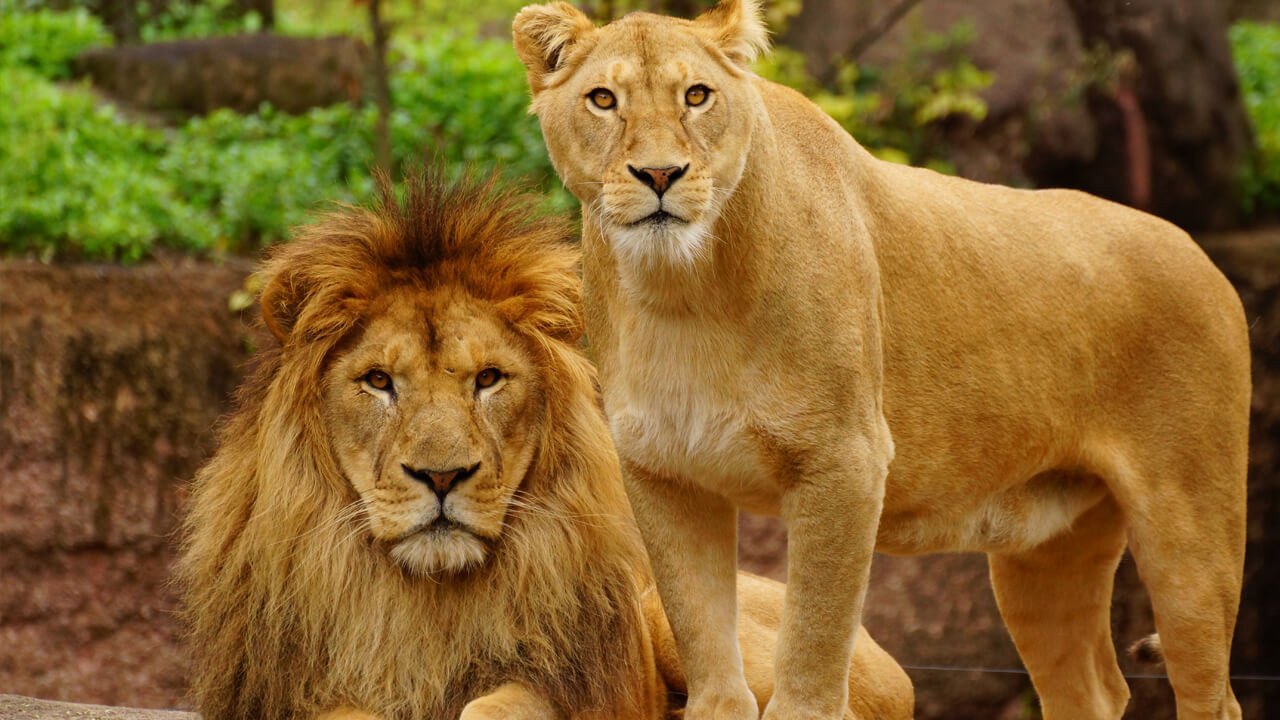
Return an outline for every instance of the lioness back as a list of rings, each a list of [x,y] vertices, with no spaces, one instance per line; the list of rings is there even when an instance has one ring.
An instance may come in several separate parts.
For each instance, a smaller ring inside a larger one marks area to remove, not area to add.
[[[755,80],[773,126],[788,130],[777,135],[786,163],[772,180],[794,191],[832,226],[851,208],[858,215],[851,232],[832,241],[853,246],[864,236],[874,249],[884,300],[884,402],[896,449],[880,525],[879,548],[898,553],[1029,548],[1062,530],[1075,514],[1060,507],[1081,509],[1096,502],[1104,489],[1097,483],[1029,490],[1000,497],[1000,513],[988,512],[990,500],[971,483],[994,493],[1019,483],[1038,465],[1096,466],[1116,462],[1108,444],[1146,445],[1164,430],[1133,422],[1148,412],[1144,405],[1171,397],[1240,397],[1247,392],[1248,341],[1242,306],[1232,286],[1185,231],[1162,219],[1075,190],[1022,190],[972,181],[876,159],[800,93],[759,78]],[[1015,439],[1022,459],[993,470],[989,462]],[[850,204],[828,210],[833,184]],[[1090,368],[1064,386],[1063,369]],[[1142,397],[1152,385],[1167,388],[1169,396]],[[1121,440],[1103,428],[1134,433]]]
[[[997,493],[1049,468],[1077,468],[1111,481],[1111,493],[1143,492],[1131,484],[1156,480],[1131,476],[1130,457],[1167,440],[1168,427],[1150,420],[1176,407],[1189,427],[1211,426],[1225,401],[1239,408],[1248,398],[1248,340],[1241,303],[1233,288],[1185,232],[1158,218],[1073,190],[1028,191],[976,183],[872,160],[884,184],[884,215],[875,215],[872,234],[884,290],[885,410],[898,452],[888,484],[879,540],[884,551],[928,552],[936,549],[1013,550],[1032,547],[1067,528],[1075,512],[1095,502],[1105,492],[1101,482],[1049,483],[998,497],[999,513],[975,504],[975,488]],[[910,517],[922,503],[949,508],[956,522],[940,532],[923,531]],[[969,478],[966,484],[944,482],[946,477]],[[998,467],[990,463],[998,455],[1008,458]],[[1020,451],[1009,458],[1010,442]]]

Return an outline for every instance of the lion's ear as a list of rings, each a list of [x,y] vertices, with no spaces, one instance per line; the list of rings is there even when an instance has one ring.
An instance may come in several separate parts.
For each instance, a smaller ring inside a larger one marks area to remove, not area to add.
[[[268,279],[259,297],[259,303],[264,323],[268,329],[281,343],[285,344],[297,320],[302,300],[291,275],[288,271],[275,273]]]
[[[746,67],[769,48],[769,33],[762,19],[758,0],[722,0],[717,5],[694,20],[694,24],[710,32],[714,41],[731,60]]]
[[[513,41],[516,52],[527,69],[528,79],[531,89],[535,94],[545,87],[545,76],[563,67],[567,52],[586,35],[594,30],[594,25],[588,17],[576,8],[563,1],[550,4],[527,6],[518,13],[513,22]]]

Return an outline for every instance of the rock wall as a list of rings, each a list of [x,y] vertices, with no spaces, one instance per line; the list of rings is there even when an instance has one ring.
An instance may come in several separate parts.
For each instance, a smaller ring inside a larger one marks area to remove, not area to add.
[[[242,319],[227,309],[227,297],[243,283],[244,266],[179,265],[127,270],[113,267],[56,267],[10,262],[0,266],[0,498],[0,689],[47,698],[160,707],[176,707],[185,692],[185,662],[166,578],[172,557],[171,534],[181,505],[183,484],[210,451],[211,431],[239,377],[248,339]]]

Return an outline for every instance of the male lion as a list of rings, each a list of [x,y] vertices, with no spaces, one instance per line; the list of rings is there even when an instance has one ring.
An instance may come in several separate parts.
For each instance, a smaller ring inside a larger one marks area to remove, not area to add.
[[[262,351],[221,438],[221,449],[195,479],[179,571],[195,658],[194,697],[205,718],[409,718],[431,720],[661,719],[685,683],[625,497],[614,449],[596,396],[594,370],[576,345],[582,333],[577,257],[564,219],[534,215],[530,203],[489,183],[454,186],[417,178],[401,206],[385,182],[377,212],[353,209],[330,215],[274,254],[264,268],[263,317],[280,344]],[[889,656],[868,639],[854,655],[849,714],[906,720],[912,713],[911,683]],[[742,641],[752,689],[766,702],[771,692],[773,640],[781,612],[782,588],[769,580],[742,578]]]
[[[749,64],[768,43],[755,0],[726,0],[693,21],[637,13],[600,28],[568,4],[526,7],[514,20],[514,36],[553,163],[584,208],[584,275],[587,328],[630,497],[690,681],[689,720],[756,718],[758,705],[743,680],[734,629],[734,522],[737,506],[783,516],[791,535],[789,585],[776,656],[777,689],[764,714],[770,720],[835,717],[844,705],[844,669],[857,630],[872,552],[986,551],[999,606],[1051,720],[1120,718],[1129,696],[1111,641],[1108,611],[1115,567],[1128,543],[1150,593],[1181,718],[1236,718],[1240,711],[1228,684],[1228,657],[1242,576],[1250,352],[1242,307],[1232,288],[1187,235],[1163,220],[1076,192],[1013,190],[877,160],[802,95],[751,74]]]

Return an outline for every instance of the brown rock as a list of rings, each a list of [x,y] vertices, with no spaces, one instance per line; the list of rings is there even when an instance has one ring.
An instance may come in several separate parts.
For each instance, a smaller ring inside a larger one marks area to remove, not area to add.
[[[881,69],[903,62],[920,31],[940,32],[959,22],[972,22],[977,37],[968,52],[976,67],[994,73],[994,84],[982,94],[990,109],[982,123],[957,118],[935,125],[959,174],[978,180],[1052,187],[1073,187],[1148,210],[1190,229],[1227,228],[1239,219],[1237,173],[1253,142],[1225,32],[1228,16],[1274,17],[1280,4],[1267,0],[1016,0],[994,3],[981,0],[939,0],[919,4],[858,60]],[[899,1],[806,0],[784,35],[784,40],[805,53],[810,69],[819,75]]]
[[[1098,132],[1098,148],[1084,163],[1072,163],[1043,158],[1033,177],[1039,184],[1074,187],[1145,209],[1190,229],[1231,227],[1239,215],[1238,173],[1253,145],[1253,133],[1244,107],[1227,37],[1227,22],[1223,3],[1210,0],[1067,0],[1085,48],[1104,48],[1119,64],[1087,88],[1087,105]],[[1126,52],[1132,57],[1132,68],[1120,60]]]
[[[14,695],[0,695],[0,720],[48,720],[68,718],[81,718],[95,720],[199,720],[199,716],[193,713],[150,710],[56,702]]]
[[[184,114],[204,114],[223,107],[246,113],[255,112],[264,101],[287,113],[301,113],[311,108],[360,99],[366,51],[360,42],[346,37],[311,38],[256,34],[200,38],[144,45],[93,49],[82,54],[75,62],[76,73],[89,76],[96,88],[131,107]]]
[[[1078,93],[1078,67],[1083,56],[1078,33],[1065,6],[1057,0],[1008,0],[996,4],[982,0],[933,0],[921,3],[866,50],[858,62],[883,69],[901,64],[925,33],[942,33],[959,23],[972,23],[976,40],[966,51],[975,66],[994,75],[993,85],[981,94],[989,109],[984,122],[948,121],[941,129],[949,146],[948,156],[962,176],[989,182],[1029,184],[1022,167],[1031,140],[1051,140],[1054,152],[1071,157],[1090,157],[1096,146],[1095,127],[1082,107],[1069,101],[1072,93]],[[799,15],[792,19],[782,40],[805,53],[810,71],[821,77],[835,57],[844,55],[850,45],[896,5],[900,0],[867,0],[855,4],[840,0],[806,0]]]
[[[173,612],[176,604],[166,585],[172,556],[171,536],[181,504],[183,485],[212,448],[211,430],[239,379],[247,338],[242,319],[227,310],[227,297],[243,283],[245,266],[55,267],[19,262],[0,265],[0,468],[5,490],[0,496],[0,684],[5,690],[60,699],[174,707],[185,693],[185,661]]]

